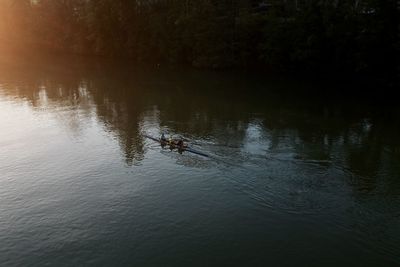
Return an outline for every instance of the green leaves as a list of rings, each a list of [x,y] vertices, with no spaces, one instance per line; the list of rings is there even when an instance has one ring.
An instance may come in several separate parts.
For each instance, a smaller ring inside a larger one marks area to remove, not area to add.
[[[348,73],[379,70],[385,65],[394,69],[393,55],[398,48],[397,29],[396,4],[394,0],[325,1],[317,0],[302,1],[290,0],[285,1],[273,0],[268,1],[234,0],[160,0],[156,1],[122,0],[38,0],[32,3],[28,0],[3,0],[0,6],[3,15],[0,19],[2,36],[8,35],[28,42],[35,42],[48,49],[57,49],[77,53],[96,54],[117,57],[130,57],[138,61],[180,63],[209,68],[270,66],[281,69],[307,69],[311,70],[330,69],[346,69]]]

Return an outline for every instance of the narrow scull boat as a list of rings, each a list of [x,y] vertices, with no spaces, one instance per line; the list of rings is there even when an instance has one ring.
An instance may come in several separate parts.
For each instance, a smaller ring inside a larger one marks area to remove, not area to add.
[[[186,146],[181,149],[184,151],[186,151],[195,154],[205,157],[210,157],[210,156],[202,152],[196,150],[190,147]],[[159,143],[162,144],[165,142],[161,141],[161,139],[158,139],[154,137],[146,135],[143,136],[149,139]],[[172,142],[168,141],[164,144],[166,145],[170,145],[171,143]]]

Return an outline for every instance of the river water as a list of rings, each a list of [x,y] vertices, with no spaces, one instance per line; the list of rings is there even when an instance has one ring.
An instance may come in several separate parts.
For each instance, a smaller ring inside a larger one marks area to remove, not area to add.
[[[400,262],[400,124],[398,109],[316,93],[324,91],[328,85],[290,81],[286,79],[241,73],[212,72],[144,67],[138,68],[108,64],[47,62],[42,65],[26,61],[22,67],[16,64],[1,65],[0,73],[0,266],[398,266]],[[161,132],[185,138],[192,147],[209,155],[205,157],[185,152],[181,154],[161,147],[144,135],[159,137]]]

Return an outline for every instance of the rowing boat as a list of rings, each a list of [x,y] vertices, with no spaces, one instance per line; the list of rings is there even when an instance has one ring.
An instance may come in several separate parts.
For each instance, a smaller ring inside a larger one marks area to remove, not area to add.
[[[210,156],[202,152],[196,150],[190,147],[186,146],[181,150],[186,151],[195,154],[205,157],[210,157]],[[163,144],[165,143],[159,139],[153,137],[151,136],[145,135],[143,136],[151,140],[152,140],[161,144]],[[168,141],[164,144],[169,145],[172,144]]]

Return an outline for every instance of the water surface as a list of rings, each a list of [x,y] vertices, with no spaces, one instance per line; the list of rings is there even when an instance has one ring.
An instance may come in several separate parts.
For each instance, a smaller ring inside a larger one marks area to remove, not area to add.
[[[0,265],[13,266],[304,266],[395,266],[400,264],[400,170],[399,113],[396,108],[375,106],[366,103],[310,93],[324,90],[326,85],[298,82],[276,77],[263,78],[247,73],[229,73],[171,69],[137,68],[94,63],[48,62],[40,64],[25,62],[23,66],[1,64],[0,78]],[[187,153],[181,154],[161,149],[155,142],[146,139],[144,135],[158,136],[162,132],[186,138],[194,148],[208,154],[209,158]]]

